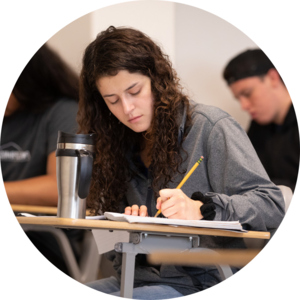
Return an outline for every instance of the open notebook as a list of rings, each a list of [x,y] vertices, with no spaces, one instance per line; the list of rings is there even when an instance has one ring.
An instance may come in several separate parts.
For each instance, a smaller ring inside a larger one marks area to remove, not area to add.
[[[244,231],[239,221],[216,221],[194,220],[188,220],[172,219],[162,218],[146,217],[134,216],[117,213],[109,212],[105,212],[104,215],[108,220],[118,221],[122,221],[132,223],[143,223],[158,224],[162,224],[176,226],[185,226],[205,228],[209,228],[229,230],[238,231]]]

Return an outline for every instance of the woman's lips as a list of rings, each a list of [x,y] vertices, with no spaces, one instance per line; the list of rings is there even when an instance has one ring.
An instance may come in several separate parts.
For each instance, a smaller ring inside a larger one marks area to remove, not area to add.
[[[139,119],[143,116],[136,116],[138,117],[134,117],[128,120],[130,123],[134,123],[139,121]]]

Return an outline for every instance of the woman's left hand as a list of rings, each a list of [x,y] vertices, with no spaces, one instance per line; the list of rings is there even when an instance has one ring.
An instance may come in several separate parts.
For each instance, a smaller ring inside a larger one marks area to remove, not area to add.
[[[202,219],[203,217],[199,208],[204,204],[200,201],[195,201],[191,199],[183,193],[181,189],[164,189],[159,191],[160,196],[157,200],[156,208],[161,210],[162,214],[166,217],[170,219],[198,220]]]
[[[147,207],[145,205],[141,205],[140,207],[137,205],[132,205],[134,206],[129,207],[131,206],[126,207],[124,213],[126,215],[141,216],[143,217],[148,216]]]

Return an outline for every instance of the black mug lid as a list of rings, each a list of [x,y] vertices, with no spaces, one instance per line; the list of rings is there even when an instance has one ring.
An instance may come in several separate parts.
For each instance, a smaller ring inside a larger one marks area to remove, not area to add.
[[[67,133],[60,131],[58,131],[58,136],[57,143],[70,143],[83,144],[94,145],[95,143],[94,139],[95,135],[94,133],[92,134],[73,134]]]

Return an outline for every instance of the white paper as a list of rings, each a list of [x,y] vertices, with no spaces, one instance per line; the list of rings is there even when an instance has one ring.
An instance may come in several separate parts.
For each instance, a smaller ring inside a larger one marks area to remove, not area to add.
[[[56,219],[56,216],[42,215],[34,215],[27,213],[20,213],[19,215],[23,216],[24,217],[48,217],[46,218],[51,217],[53,218],[54,216]]]
[[[119,242],[129,242],[129,232],[125,231],[118,231],[114,230],[111,232],[108,230],[94,230],[96,229],[92,230],[92,233],[96,242],[99,254],[102,254],[114,249],[115,244]]]
[[[109,212],[105,212],[104,215],[107,219],[117,221],[122,221],[132,223],[141,223],[160,224],[181,226],[185,226],[205,228],[224,229],[231,230],[244,231],[239,221],[217,221],[195,220],[191,220],[171,219],[163,218],[145,217],[128,215],[117,213]]]
[[[27,213],[21,213],[19,214],[25,217],[36,217],[36,215],[34,215]]]
[[[85,219],[90,220],[104,220],[107,218],[103,215],[99,215],[97,216],[86,216]],[[25,217],[58,217],[56,216],[40,215],[34,215],[27,213],[21,213],[19,214]]]
[[[103,215],[99,215],[97,216],[86,216],[86,219],[91,220],[104,220],[107,218]]]

